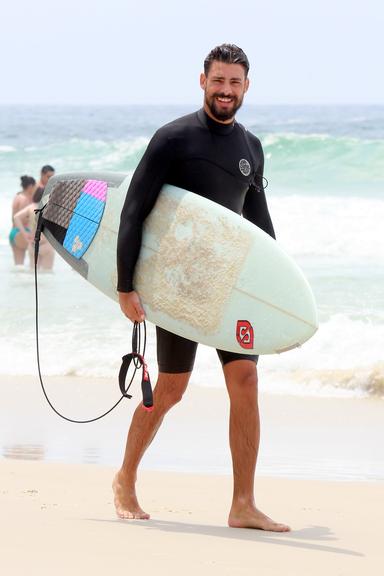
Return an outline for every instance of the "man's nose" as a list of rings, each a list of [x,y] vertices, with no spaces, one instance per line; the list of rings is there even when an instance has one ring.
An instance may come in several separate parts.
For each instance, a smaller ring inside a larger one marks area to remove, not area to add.
[[[232,87],[230,83],[231,82],[225,82],[223,86],[223,93],[226,95],[231,96],[232,94]]]

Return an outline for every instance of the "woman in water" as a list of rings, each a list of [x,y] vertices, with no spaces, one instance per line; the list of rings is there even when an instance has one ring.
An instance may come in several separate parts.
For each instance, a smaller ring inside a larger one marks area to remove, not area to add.
[[[34,237],[36,226],[36,216],[35,211],[39,205],[35,202],[32,202],[23,208],[14,215],[14,223],[27,244],[30,261],[30,268],[33,269],[34,265]],[[54,261],[54,250],[42,233],[40,240],[38,263],[39,270],[47,271],[52,270]]]
[[[29,241],[27,235],[31,233],[27,225],[28,217],[25,215],[20,222],[21,228],[17,225],[14,218],[16,213],[18,213],[32,203],[33,198],[36,188],[36,181],[32,176],[21,176],[21,184],[22,190],[14,198],[12,206],[12,220],[13,226],[10,233],[9,238],[13,253],[14,261],[16,265],[24,265],[25,254],[29,244]],[[27,231],[23,235],[22,230]]]

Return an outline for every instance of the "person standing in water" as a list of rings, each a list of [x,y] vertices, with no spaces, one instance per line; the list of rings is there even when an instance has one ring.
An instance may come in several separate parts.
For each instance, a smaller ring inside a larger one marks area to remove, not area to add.
[[[37,221],[35,211],[38,207],[38,202],[32,202],[14,215],[14,222],[21,236],[27,244],[31,271],[34,267],[35,262],[34,239]],[[38,262],[38,268],[42,271],[51,271],[53,267],[55,255],[55,251],[42,232],[40,239]]]
[[[30,176],[25,175],[21,177],[21,186],[22,190],[15,197],[12,204],[12,228],[9,236],[9,240],[12,250],[15,265],[24,265],[25,256],[29,243],[29,239],[28,235],[31,231],[28,226],[28,217],[25,213],[19,222],[19,226],[15,223],[14,216],[33,202],[33,197],[36,190],[36,182],[34,178]]]
[[[204,71],[200,77],[200,85],[204,92],[204,105],[200,110],[169,123],[156,132],[132,178],[121,216],[117,255],[119,303],[123,313],[132,321],[144,321],[144,311],[133,284],[134,270],[140,249],[143,223],[153,207],[163,184],[167,183],[186,189],[216,202],[240,214],[274,237],[274,232],[266,201],[263,185],[264,158],[260,140],[235,121],[235,114],[240,107],[249,85],[248,73],[249,63],[244,51],[232,44],[223,44],[210,51],[204,63]],[[230,400],[230,441],[233,469],[233,496],[228,522],[231,527],[250,528],[281,532],[291,530],[287,525],[274,521],[256,507],[254,495],[254,479],[260,434],[257,387],[257,356],[218,351]],[[123,463],[113,482],[116,512],[120,518],[135,519],[146,519],[150,517],[139,505],[136,494],[136,482],[138,466],[146,450],[154,438],[167,412],[183,398],[193,367],[197,344],[157,327],[157,347],[159,375],[154,392],[154,410],[148,414],[139,406],[135,411],[129,431]]]
[[[44,165],[41,169],[40,176],[40,180],[37,186],[34,196],[33,200],[35,203],[39,203],[43,194],[45,187],[47,184],[49,179],[53,176],[55,172],[54,168],[50,165]]]
[[[35,230],[35,218],[34,211],[37,207],[43,195],[46,186],[50,178],[55,174],[55,170],[52,166],[47,164],[41,168],[40,179],[33,197],[34,206],[32,211],[34,212],[28,211],[28,217],[33,224],[33,230]],[[40,241],[38,265],[39,269],[43,271],[48,271],[52,270],[55,258],[55,251],[54,249],[44,236],[44,233],[42,233]],[[30,262],[30,267],[34,268],[34,253],[33,244],[31,244],[29,248]]]

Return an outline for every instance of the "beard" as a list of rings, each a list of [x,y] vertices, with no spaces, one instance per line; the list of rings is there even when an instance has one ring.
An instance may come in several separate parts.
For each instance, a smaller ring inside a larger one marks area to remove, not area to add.
[[[226,97],[226,94],[216,93],[209,97],[205,91],[205,102],[211,113],[213,117],[220,121],[226,121],[232,119],[235,115],[242,105],[243,101],[243,94],[241,98],[233,97],[232,102],[232,107],[227,110],[220,110],[216,101],[216,97]]]

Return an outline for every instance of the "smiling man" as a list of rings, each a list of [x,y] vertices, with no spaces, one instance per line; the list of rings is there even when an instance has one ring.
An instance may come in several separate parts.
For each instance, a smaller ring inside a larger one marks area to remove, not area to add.
[[[204,91],[204,107],[196,112],[178,119],[160,128],[153,137],[133,176],[122,212],[118,240],[118,290],[121,309],[131,321],[144,321],[144,312],[133,284],[134,269],[140,250],[143,222],[153,207],[163,184],[168,183],[193,192],[214,201],[243,216],[274,237],[274,232],[263,188],[263,153],[260,140],[235,121],[235,114],[241,106],[249,85],[248,75],[249,63],[246,54],[236,45],[224,44],[213,49],[206,58],[199,83]],[[228,520],[229,526],[252,528],[281,532],[289,530],[288,526],[274,521],[257,508],[254,499],[254,478],[259,444],[260,430],[257,393],[257,356],[217,350],[223,370],[230,401],[230,443],[233,467],[233,498]],[[146,519],[150,516],[139,506],[135,489],[137,470],[144,453],[154,437],[166,413],[181,399],[186,388],[193,368],[197,344],[157,327],[157,351],[159,374],[154,393],[154,411],[150,413],[143,411],[141,405],[136,409],[128,435],[124,461],[113,482],[116,511],[119,517]]]
[[[210,65],[206,65],[205,72],[201,74],[200,80],[200,84],[205,93],[205,100],[204,107],[205,111],[213,120],[225,123],[232,123],[237,110],[241,107],[244,95],[247,91],[249,86],[249,80],[245,75],[245,70],[235,64],[231,66],[230,64],[223,62],[214,60]],[[229,86],[226,85],[229,79]],[[229,71],[230,77],[227,77]]]

